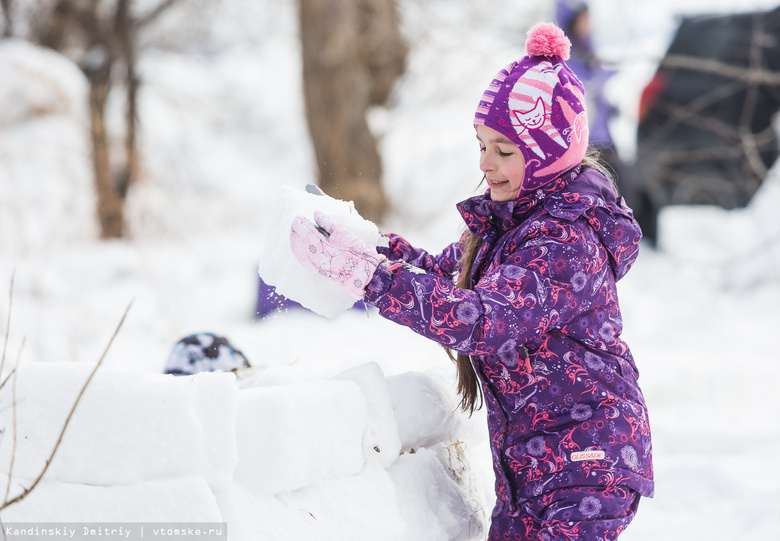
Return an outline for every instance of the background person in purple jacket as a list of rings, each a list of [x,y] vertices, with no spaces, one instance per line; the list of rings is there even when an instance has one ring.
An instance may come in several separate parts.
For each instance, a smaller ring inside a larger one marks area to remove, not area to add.
[[[635,515],[640,497],[654,494],[649,421],[633,358],[621,335],[622,321],[615,287],[637,257],[641,231],[611,182],[587,154],[588,128],[582,84],[566,65],[570,43],[559,27],[542,23],[529,31],[526,56],[501,70],[483,94],[474,119],[487,191],[458,205],[467,227],[462,239],[435,256],[413,247],[400,236],[389,235],[389,248],[369,247],[327,216],[315,213],[316,225],[303,218],[295,219],[291,231],[291,247],[301,263],[336,281],[356,297],[379,308],[380,314],[456,351],[461,406],[468,411],[486,404],[497,496],[488,540],[615,540]]]
[[[614,69],[607,67],[597,55],[593,40],[593,29],[589,7],[585,0],[556,0],[555,9],[557,23],[571,40],[572,46],[567,65],[581,81],[586,91],[589,129],[589,143],[598,150],[600,159],[614,173],[620,193],[635,212],[648,203],[642,200],[637,189],[635,175],[633,166],[621,158],[610,129],[610,120],[620,112],[607,98],[605,91],[608,80],[616,73]]]
[[[608,80],[614,73],[606,68],[596,54],[593,42],[592,28],[589,8],[585,0],[556,0],[556,15],[557,23],[571,40],[572,45],[570,55],[566,62],[568,67],[573,71],[583,84],[587,93],[587,106],[589,117],[590,144],[598,147],[612,145],[613,141],[609,127],[609,119],[615,113],[615,109],[604,96],[604,88]]]

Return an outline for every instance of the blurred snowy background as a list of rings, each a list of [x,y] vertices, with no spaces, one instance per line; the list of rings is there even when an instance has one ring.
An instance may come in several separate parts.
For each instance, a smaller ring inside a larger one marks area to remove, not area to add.
[[[372,314],[352,310],[333,320],[293,311],[262,320],[254,319],[258,263],[278,187],[301,188],[317,178],[303,110],[296,4],[293,0],[223,0],[204,9],[208,22],[173,46],[148,49],[139,60],[142,176],[127,195],[128,237],[122,240],[98,241],[88,137],[87,84],[80,69],[62,56],[17,40],[0,40],[0,321],[6,322],[11,276],[15,278],[6,370],[19,359],[18,410],[20,439],[12,492],[37,473],[73,398],[103,349],[127,304],[134,301],[127,320],[79,410],[48,475],[29,498],[1,513],[2,521],[227,521],[231,539],[405,540],[480,539],[492,506],[492,480],[483,411],[468,419],[456,413],[452,364],[438,347]],[[780,373],[776,336],[780,325],[780,172],[776,168],[748,208],[736,211],[705,207],[672,207],[661,213],[659,249],[644,248],[634,269],[619,285],[627,340],[637,360],[653,426],[657,497],[643,502],[625,541],[707,539],[732,541],[780,539],[780,411],[776,388]],[[454,0],[399,0],[403,33],[411,45],[408,67],[386,107],[370,111],[370,125],[380,141],[390,213],[380,229],[404,235],[415,244],[435,252],[456,239],[461,229],[455,203],[473,194],[480,177],[471,122],[475,103],[496,71],[523,53],[526,29],[552,16],[552,3]],[[673,35],[676,15],[775,7],[769,0],[592,0],[599,54],[621,68],[608,90],[622,112],[613,127],[620,150],[631,156],[639,94]],[[197,330],[224,334],[247,355],[254,368],[240,376],[208,374],[186,379],[159,375],[175,341]],[[0,471],[7,472],[11,455],[9,387],[2,394],[5,432],[0,449]],[[154,30],[163,36],[188,23],[171,10]],[[118,130],[122,104],[109,102],[109,129]]]

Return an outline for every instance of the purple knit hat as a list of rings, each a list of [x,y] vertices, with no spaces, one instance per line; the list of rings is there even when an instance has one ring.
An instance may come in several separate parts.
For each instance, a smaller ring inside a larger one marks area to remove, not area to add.
[[[498,73],[482,96],[475,115],[474,125],[484,125],[497,131],[511,140],[521,151],[525,160],[525,177],[518,196],[530,193],[581,163],[588,145],[588,123],[585,109],[584,86],[564,62],[569,56],[571,44],[561,29],[551,23],[540,23],[529,30],[526,45],[527,56],[512,63]]]

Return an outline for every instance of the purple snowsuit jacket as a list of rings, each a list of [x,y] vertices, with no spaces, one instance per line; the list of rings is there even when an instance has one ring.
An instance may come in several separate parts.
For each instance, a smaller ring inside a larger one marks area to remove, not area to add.
[[[469,355],[481,383],[487,408],[490,442],[496,479],[497,509],[513,515],[524,500],[561,487],[589,486],[630,488],[647,497],[653,494],[652,449],[649,422],[634,360],[621,336],[622,322],[615,282],[624,276],[636,259],[642,232],[610,181],[596,169],[576,167],[537,191],[507,202],[493,202],[487,193],[457,205],[470,232],[485,239],[473,267],[472,290],[457,288],[452,281],[459,269],[460,243],[452,244],[437,256],[415,248],[399,236],[389,235],[389,247],[378,250],[389,258],[381,264],[368,287],[365,301],[379,308],[380,314],[456,351]]]

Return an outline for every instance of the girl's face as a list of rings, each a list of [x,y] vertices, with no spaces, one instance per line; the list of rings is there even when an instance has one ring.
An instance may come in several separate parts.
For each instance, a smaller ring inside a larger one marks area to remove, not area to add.
[[[508,201],[516,199],[524,178],[525,162],[521,151],[506,137],[493,129],[483,125],[477,125],[477,137],[480,147],[480,168],[484,173],[490,192],[492,201]]]

